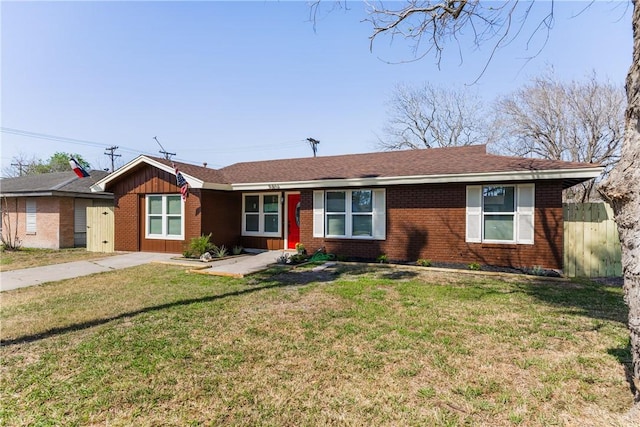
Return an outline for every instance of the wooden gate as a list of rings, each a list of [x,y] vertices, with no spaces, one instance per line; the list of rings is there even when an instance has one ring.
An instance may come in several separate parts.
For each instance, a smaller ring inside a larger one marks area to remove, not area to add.
[[[93,206],[87,207],[87,251],[94,252],[114,252],[114,207],[112,201],[107,201],[95,200]]]
[[[564,219],[564,273],[570,277],[618,277],[622,276],[621,255],[621,248],[617,228],[613,218],[613,210],[607,203],[571,203],[563,205]]]

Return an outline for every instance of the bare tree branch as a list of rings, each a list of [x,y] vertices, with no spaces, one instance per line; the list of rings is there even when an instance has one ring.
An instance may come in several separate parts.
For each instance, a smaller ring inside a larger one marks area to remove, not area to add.
[[[487,141],[488,128],[486,119],[482,113],[483,109],[481,99],[468,90],[456,90],[438,87],[426,83],[421,86],[416,87],[400,84],[396,86],[393,93],[388,102],[388,121],[383,130],[385,138],[379,138],[378,147],[387,150],[424,148],[469,145],[483,143]]]
[[[560,82],[551,74],[535,78],[523,88],[499,100],[496,104],[496,121],[494,127],[503,130],[498,145],[504,153],[520,156],[532,156],[544,158],[579,162],[598,163],[605,166],[605,176],[619,159],[624,127],[624,93],[623,88],[607,82],[599,82],[594,72],[589,78],[583,81]],[[584,201],[593,196],[595,181],[591,180],[567,195]]]

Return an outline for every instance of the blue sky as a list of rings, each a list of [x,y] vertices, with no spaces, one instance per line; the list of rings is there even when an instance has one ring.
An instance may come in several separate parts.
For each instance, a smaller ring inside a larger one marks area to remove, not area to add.
[[[334,3],[327,0],[313,29],[306,1],[226,2],[1,2],[1,124],[4,129],[17,129],[21,135],[6,131],[0,132],[2,169],[7,168],[15,155],[45,159],[57,151],[78,152],[96,168],[107,168],[111,161],[103,154],[106,146],[117,145],[120,165],[143,153],[159,155],[154,136],[179,160],[219,167],[242,161],[312,156],[306,137],[319,139],[318,156],[376,151],[375,141],[386,121],[386,103],[396,83],[420,84],[424,82],[475,91],[488,102],[523,85],[528,79],[553,67],[557,76],[564,79],[581,78],[595,69],[599,77],[622,85],[631,60],[631,5],[620,2],[596,2],[585,10],[586,2],[554,2],[556,23],[541,54],[527,61],[541,46],[540,34],[528,41],[532,28],[551,7],[551,2],[537,2],[522,37],[499,51],[478,83],[470,86],[485,65],[491,46],[461,48],[462,63],[456,45],[446,54],[439,70],[432,57],[409,63],[387,64],[412,57],[406,41],[381,37],[369,51],[370,24],[361,21],[366,17],[362,3],[350,2],[347,9],[329,10]],[[27,137],[22,131],[61,138]]]

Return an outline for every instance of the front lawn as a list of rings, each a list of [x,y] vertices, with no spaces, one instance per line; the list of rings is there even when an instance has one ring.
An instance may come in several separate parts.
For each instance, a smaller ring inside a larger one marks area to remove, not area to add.
[[[302,269],[280,274],[269,272],[240,280],[185,273],[180,267],[149,265],[3,293],[0,317],[2,324],[0,425],[272,425],[276,426],[319,425],[423,425],[427,426],[482,425],[623,425],[623,414],[633,403],[624,369],[630,358],[625,308],[621,288],[538,279],[486,277],[387,267],[339,266],[337,272],[314,272]]]
[[[73,248],[56,250],[48,249],[23,248],[15,251],[0,249],[0,271],[7,271],[26,268],[84,260],[94,260],[118,254],[116,253],[103,253],[89,252],[82,248]]]

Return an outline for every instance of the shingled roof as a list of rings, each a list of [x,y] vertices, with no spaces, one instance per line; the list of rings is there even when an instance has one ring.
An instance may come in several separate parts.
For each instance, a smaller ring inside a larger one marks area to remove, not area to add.
[[[26,196],[49,196],[53,195],[64,196],[85,196],[93,198],[96,197],[114,197],[109,193],[97,194],[91,190],[91,186],[101,179],[105,178],[108,174],[107,172],[98,170],[91,170],[88,178],[79,178],[74,171],[29,175],[11,178],[4,178],[0,180],[0,194],[7,197]]]
[[[501,156],[487,153],[485,144],[473,146],[424,149],[288,159],[237,163],[217,170],[183,163],[175,162],[181,172],[200,183],[189,182],[192,186],[209,188],[229,186],[225,189],[304,188],[345,185],[345,183],[369,185],[386,185],[428,182],[442,182],[511,179],[563,179],[565,188],[599,175],[602,169],[599,165],[564,161]],[[171,161],[149,156],[142,156],[134,161],[138,163],[146,158],[166,168],[172,167]],[[97,183],[102,186],[112,178]]]

